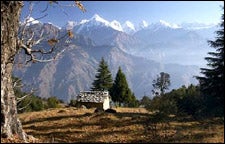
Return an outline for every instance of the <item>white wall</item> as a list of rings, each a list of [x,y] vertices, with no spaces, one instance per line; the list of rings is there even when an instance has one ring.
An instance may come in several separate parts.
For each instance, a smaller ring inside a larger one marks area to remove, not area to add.
[[[108,97],[104,99],[103,105],[103,109],[106,110],[110,108],[110,101],[109,97]]]

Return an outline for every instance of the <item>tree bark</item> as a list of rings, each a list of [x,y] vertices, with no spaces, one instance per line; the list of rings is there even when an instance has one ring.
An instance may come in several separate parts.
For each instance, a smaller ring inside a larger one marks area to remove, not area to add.
[[[22,139],[26,141],[26,135],[22,128],[21,122],[19,121],[17,113],[17,104],[12,85],[12,77],[11,79],[14,57],[15,55],[18,50],[17,42],[18,36],[19,20],[21,11],[23,4],[23,2],[19,1],[1,1],[1,137],[5,137],[10,138],[14,136],[12,135],[17,135]]]

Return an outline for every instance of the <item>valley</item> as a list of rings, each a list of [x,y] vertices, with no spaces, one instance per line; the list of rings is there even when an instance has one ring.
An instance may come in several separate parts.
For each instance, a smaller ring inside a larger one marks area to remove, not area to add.
[[[19,57],[24,57],[23,50],[18,56],[14,68],[13,74],[22,79],[23,83],[37,90],[35,94],[43,98],[55,96],[67,103],[72,99],[75,99],[77,94],[81,91],[89,90],[95,74],[98,64],[102,57],[105,59],[108,64],[113,77],[114,78],[119,65],[126,75],[130,87],[138,99],[141,99],[145,94],[151,97],[152,81],[161,72],[165,72],[171,74],[171,85],[170,90],[178,88],[183,85],[187,86],[191,84],[198,84],[198,81],[193,77],[199,75],[200,67],[204,67],[204,58],[207,54],[210,48],[207,44],[207,38],[209,38],[211,29],[205,29],[205,36],[201,35],[198,31],[177,27],[171,26],[162,21],[155,24],[143,26],[132,34],[122,30],[122,26],[119,28],[115,26],[116,22],[111,23],[96,14],[91,19],[79,22],[69,22],[65,27],[60,28],[51,23],[46,23],[36,22],[30,25],[31,30],[38,36],[42,30],[45,35],[45,39],[40,46],[46,49],[49,47],[48,39],[55,37],[63,37],[67,32],[68,27],[73,31],[74,37],[70,39],[64,38],[56,45],[61,49],[66,49],[59,58],[51,62],[45,63],[34,63],[25,65],[20,68],[19,63]],[[29,88],[23,89],[29,92]]]

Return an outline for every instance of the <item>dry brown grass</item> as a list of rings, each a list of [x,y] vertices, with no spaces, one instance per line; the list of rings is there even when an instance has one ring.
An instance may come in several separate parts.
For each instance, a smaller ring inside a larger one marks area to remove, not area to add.
[[[157,137],[151,136],[152,132],[147,129],[146,128],[147,121],[146,121],[151,114],[143,108],[116,108],[117,113],[94,113],[94,109],[81,109],[70,107],[66,108],[51,109],[39,112],[33,112],[20,114],[19,116],[22,122],[24,130],[27,134],[32,135],[36,138],[38,138],[38,142],[50,142],[48,143],[57,142],[63,143],[76,142],[104,142],[108,143],[113,142],[135,143],[142,142],[180,142],[184,143],[189,142],[219,142],[224,143],[224,123],[220,119],[216,119],[200,121],[195,121],[190,119],[182,120],[171,120],[168,127],[166,127],[166,130],[162,130],[162,124],[157,124]],[[169,137],[165,137],[166,134]]]

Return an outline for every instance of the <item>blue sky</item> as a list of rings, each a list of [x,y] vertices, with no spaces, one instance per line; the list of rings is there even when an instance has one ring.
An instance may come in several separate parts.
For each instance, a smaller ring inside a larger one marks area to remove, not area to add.
[[[87,19],[91,18],[94,14],[98,14],[105,19],[109,21],[118,20],[122,24],[127,20],[131,21],[132,23],[137,24],[144,20],[148,22],[149,24],[157,22],[160,20],[164,20],[171,23],[181,24],[183,22],[195,22],[212,23],[216,23],[220,22],[221,18],[222,10],[220,6],[224,5],[224,1],[161,1],[83,1],[82,3],[88,12],[83,12],[76,7],[61,7],[55,4],[49,5],[47,11],[41,13],[46,7],[49,3],[46,1],[41,1],[37,2],[34,2],[34,10],[31,17],[37,18],[47,14],[49,15],[39,20],[45,22],[51,22],[61,27],[65,25],[67,21],[79,21],[83,19]],[[23,19],[28,12],[28,2],[25,2],[22,12],[21,19]],[[59,3],[64,5],[73,4],[73,1],[64,2],[59,0]]]

